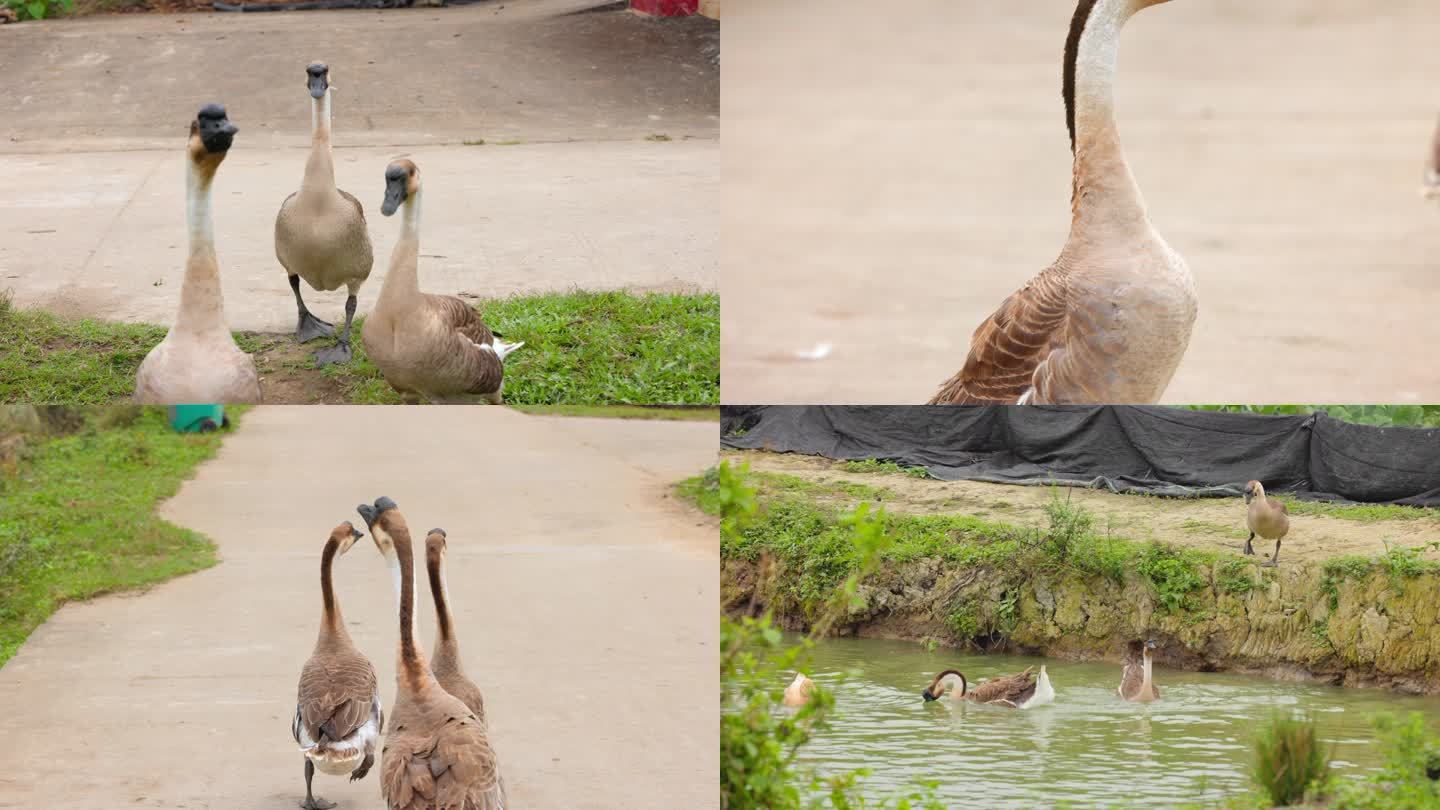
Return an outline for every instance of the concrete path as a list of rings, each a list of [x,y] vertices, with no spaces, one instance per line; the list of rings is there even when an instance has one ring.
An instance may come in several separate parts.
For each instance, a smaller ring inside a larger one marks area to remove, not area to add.
[[[738,0],[726,6],[723,374],[724,402],[923,403],[963,362],[973,330],[1009,294],[1056,258],[1069,230],[1070,159],[1060,95],[1062,45],[1076,1],[970,2],[915,0],[901,13],[854,0]],[[1432,360],[1440,330],[1440,209],[1418,196],[1426,149],[1440,109],[1440,17],[1432,0],[1358,4],[1344,0],[1208,0],[1160,5],[1133,18],[1121,45],[1117,98],[1121,134],[1155,225],[1188,261],[1198,282],[1201,310],[1188,353],[1165,397],[1170,402],[1428,402],[1440,399],[1440,365]],[[793,353],[832,343],[826,360],[800,360]]]
[[[241,131],[216,183],[215,215],[228,318],[233,329],[293,330],[293,300],[273,250],[273,220],[282,200],[298,186],[307,154],[310,113],[302,66],[319,58],[331,64],[335,95],[337,182],[365,205],[378,261],[360,297],[361,313],[374,306],[398,225],[378,214],[386,164],[407,155],[420,165],[427,187],[420,284],[431,292],[485,296],[573,287],[648,290],[716,289],[718,282],[718,24],[699,18],[661,22],[618,11],[565,14],[596,2],[534,0],[512,4],[380,12],[140,15],[0,27],[0,66],[9,92],[0,95],[0,289],[12,289],[17,303],[73,315],[168,324],[173,317],[185,255],[183,147],[188,121],[205,101],[222,101]],[[317,315],[340,318],[344,293],[312,294]]]
[[[0,710],[10,744],[0,745],[0,807],[292,809],[303,795],[302,762],[288,733],[298,675],[319,627],[318,554],[331,527],[380,494],[394,496],[415,530],[443,527],[450,533],[450,583],[466,662],[485,695],[496,747],[517,808],[712,808],[716,800],[718,556],[715,524],[667,496],[669,484],[715,463],[716,425],[534,417],[499,408],[393,408],[269,406],[247,413],[240,429],[162,511],[166,518],[206,534],[219,543],[222,564],[135,595],[68,605],[37,631],[0,674]],[[393,700],[396,621],[388,572],[367,536],[335,565],[338,597],[356,643],[375,662],[387,706]],[[357,784],[317,774],[317,792],[348,810],[383,807],[375,774]],[[433,607],[424,600],[420,614],[427,647],[433,636]]]

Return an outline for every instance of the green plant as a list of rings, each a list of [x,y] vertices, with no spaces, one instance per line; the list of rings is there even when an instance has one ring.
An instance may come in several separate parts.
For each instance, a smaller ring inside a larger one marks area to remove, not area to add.
[[[683,480],[674,485],[677,494],[694,502],[700,509],[708,514],[717,515],[721,513],[720,490],[720,475],[719,466],[707,468],[701,475]]]
[[[969,641],[979,634],[980,628],[974,605],[960,605],[947,617],[946,624],[959,639]]]
[[[845,461],[840,467],[846,472],[895,475],[896,474],[923,479],[930,477],[928,469],[921,466],[904,466],[892,461],[882,461],[873,459]]]
[[[1251,564],[1242,559],[1231,557],[1225,557],[1220,560],[1216,567],[1216,584],[1221,591],[1235,596],[1243,596],[1258,588],[1259,584],[1253,575]]]
[[[1182,550],[1159,544],[1148,545],[1137,564],[1137,572],[1152,585],[1162,609],[1175,614],[1190,609],[1190,593],[1206,585],[1205,581]]]
[[[1281,807],[1298,803],[1327,779],[1332,752],[1321,744],[1314,720],[1307,716],[1286,712],[1277,712],[1260,728],[1254,743],[1251,776],[1272,804]]]
[[[1175,406],[1187,409],[1281,415],[1299,415],[1317,412],[1325,413],[1333,418],[1360,424],[1379,426],[1398,426],[1435,427],[1440,426],[1440,406],[1434,405],[1309,405],[1289,404],[1285,405],[1197,405]]]
[[[1426,730],[1424,716],[1415,711],[1401,720],[1386,713],[1373,718],[1385,764],[1381,772],[1362,779],[1345,779],[1333,776],[1327,788],[1335,810],[1429,810],[1440,805],[1440,740]]]
[[[15,10],[20,20],[30,19],[39,20],[49,17],[57,16],[57,12],[70,13],[73,9],[73,0],[6,0],[6,5]]]

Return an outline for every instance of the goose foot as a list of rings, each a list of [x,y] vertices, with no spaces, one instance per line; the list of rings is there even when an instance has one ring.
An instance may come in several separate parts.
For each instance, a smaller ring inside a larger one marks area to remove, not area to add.
[[[368,773],[373,764],[374,759],[372,754],[367,754],[359,766],[351,773],[350,778],[351,782],[357,781],[364,778]]]
[[[303,808],[303,810],[330,810],[338,805],[334,802],[328,801],[318,797],[311,797],[306,800],[299,803],[299,807]]]
[[[348,342],[343,342],[315,352],[313,356],[319,367],[337,363],[341,364],[349,362],[352,358],[352,350]]]
[[[1273,568],[1278,566],[1277,560],[1272,558],[1268,561],[1260,565],[1260,567],[1269,567]]]
[[[304,343],[322,337],[333,335],[334,329],[331,323],[318,319],[307,310],[300,312],[297,328],[297,338],[300,343]]]

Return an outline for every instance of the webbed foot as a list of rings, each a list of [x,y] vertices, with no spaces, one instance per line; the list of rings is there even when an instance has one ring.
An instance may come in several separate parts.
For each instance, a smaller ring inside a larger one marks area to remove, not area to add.
[[[322,337],[333,335],[334,331],[332,324],[315,317],[306,309],[300,313],[297,328],[297,338],[300,343],[304,343]]]
[[[312,797],[304,801],[299,802],[299,806],[305,810],[330,810],[337,806],[335,802],[331,802],[319,797]]]
[[[332,364],[343,364],[351,361],[353,354],[349,342],[344,342],[316,351],[313,356],[318,366],[322,367]]]

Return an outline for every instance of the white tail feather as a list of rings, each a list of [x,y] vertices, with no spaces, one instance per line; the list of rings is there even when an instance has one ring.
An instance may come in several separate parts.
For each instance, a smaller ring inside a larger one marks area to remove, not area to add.
[[[497,338],[494,341],[494,349],[498,357],[503,360],[507,355],[524,346],[524,340],[513,344],[507,344]]]

